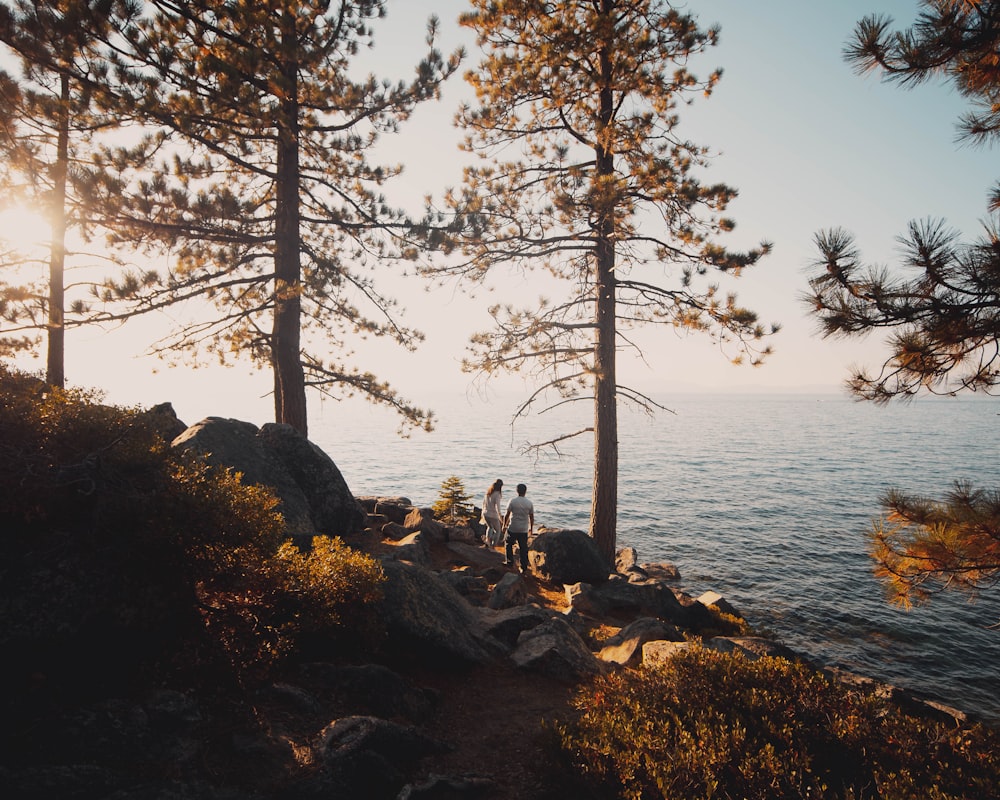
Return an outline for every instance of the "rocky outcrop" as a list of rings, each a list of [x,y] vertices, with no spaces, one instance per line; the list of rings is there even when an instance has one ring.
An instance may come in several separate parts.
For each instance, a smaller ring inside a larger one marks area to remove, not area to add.
[[[268,424],[259,429],[250,423],[232,419],[210,417],[190,427],[172,441],[171,448],[199,453],[209,464],[240,473],[243,483],[269,486],[279,499],[279,510],[284,518],[289,535],[304,538],[317,534],[342,537],[360,529],[364,521],[364,512],[351,494],[341,473],[329,456],[289,425]]]

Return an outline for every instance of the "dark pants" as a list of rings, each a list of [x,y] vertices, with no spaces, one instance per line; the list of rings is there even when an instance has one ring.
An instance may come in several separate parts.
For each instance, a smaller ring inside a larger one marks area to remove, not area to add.
[[[522,572],[526,572],[528,568],[528,531],[516,531],[507,530],[505,537],[505,561],[513,563],[513,546],[516,542],[519,552],[519,559]]]

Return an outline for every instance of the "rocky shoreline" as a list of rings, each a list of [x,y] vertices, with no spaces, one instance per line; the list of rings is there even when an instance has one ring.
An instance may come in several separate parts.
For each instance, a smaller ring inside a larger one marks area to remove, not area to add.
[[[614,565],[605,564],[592,539],[581,531],[541,528],[529,543],[529,570],[523,575],[502,563],[502,550],[484,546],[476,524],[447,526],[405,497],[353,497],[332,459],[291,428],[211,418],[187,429],[163,406],[158,408],[177,448],[189,448],[244,475],[244,480],[274,487],[293,538],[305,549],[315,534],[335,535],[379,560],[386,579],[376,612],[385,632],[382,645],[366,659],[353,653],[295,662],[285,675],[238,698],[186,687],[154,686],[144,696],[105,697],[47,718],[54,735],[72,742],[69,761],[0,767],[0,788],[7,797],[132,800],[274,800],[357,796],[369,798],[559,797],[561,789],[537,762],[544,720],[571,719],[573,689],[598,675],[664,661],[680,649],[698,646],[755,659],[767,656],[804,660],[780,643],[754,634],[739,612],[714,591],[692,598],[678,588],[680,576],[674,565],[642,563],[634,549],[621,549]],[[963,712],[861,676],[827,669],[834,678],[892,699],[908,711],[961,726],[971,721]]]

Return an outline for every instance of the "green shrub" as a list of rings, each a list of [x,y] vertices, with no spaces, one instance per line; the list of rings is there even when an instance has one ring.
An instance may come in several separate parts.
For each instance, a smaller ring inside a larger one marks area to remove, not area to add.
[[[385,579],[381,566],[373,558],[352,549],[337,537],[315,536],[311,548],[304,553],[291,542],[284,543],[277,552],[276,559],[283,569],[281,579],[285,591],[291,596],[301,599],[303,606],[320,618],[320,624],[342,624],[346,612],[381,599],[381,585]]]
[[[309,649],[319,641],[329,648],[349,638],[358,642],[372,644],[379,631],[379,623],[375,613],[375,605],[381,598],[385,576],[379,563],[371,557],[352,549],[338,538],[319,536],[312,538],[312,547],[305,553],[291,543],[283,544],[276,555],[277,573],[276,583],[284,594],[284,603],[293,611],[285,627],[289,636],[294,639],[300,649]]]
[[[983,726],[960,727],[906,715],[880,696],[851,689],[803,665],[772,657],[751,662],[742,656],[692,648],[660,668],[614,673],[581,690],[575,700],[579,720],[558,728],[564,755],[609,797],[702,800],[781,800],[785,798],[853,798],[983,800],[1000,784],[1000,736]]]

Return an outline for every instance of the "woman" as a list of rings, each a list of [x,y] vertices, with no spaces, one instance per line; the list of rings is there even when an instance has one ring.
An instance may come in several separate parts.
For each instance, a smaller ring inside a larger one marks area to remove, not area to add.
[[[481,522],[487,526],[486,543],[487,547],[495,547],[501,544],[502,532],[501,510],[502,506],[502,487],[504,482],[500,479],[496,479],[489,487],[484,498]]]

